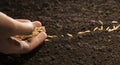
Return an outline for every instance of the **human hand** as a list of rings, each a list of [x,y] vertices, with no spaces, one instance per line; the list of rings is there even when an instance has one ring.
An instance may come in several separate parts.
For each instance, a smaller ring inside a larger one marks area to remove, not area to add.
[[[42,32],[40,32],[37,36],[24,40],[23,40],[19,38],[17,38],[13,36],[10,37],[10,39],[4,39],[3,42],[9,45],[8,48],[7,48],[1,51],[4,53],[11,54],[11,53],[14,54],[25,53],[30,51],[37,47],[39,45],[46,39],[47,35],[44,31]],[[40,27],[43,25],[38,21],[31,22],[30,20],[20,19],[15,19],[18,21],[24,23],[30,23],[31,24],[32,23],[34,27]]]

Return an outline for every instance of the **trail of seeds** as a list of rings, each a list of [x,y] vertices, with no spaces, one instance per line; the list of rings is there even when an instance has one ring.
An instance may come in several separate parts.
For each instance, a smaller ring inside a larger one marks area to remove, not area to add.
[[[110,26],[109,26],[105,28],[104,29],[104,24],[100,19],[99,22],[101,25],[102,26],[96,27],[92,30],[81,31],[76,34],[81,35],[83,34],[92,32],[97,31],[104,31],[102,30],[109,32],[111,32],[119,29],[120,25],[120,24],[117,23],[119,22],[115,21],[112,21],[112,24],[118,24],[117,26],[113,25],[111,29]],[[48,38],[44,41],[51,41],[49,40],[57,37],[59,36],[56,35],[48,35]],[[65,34],[70,38],[74,37],[73,36],[73,35],[69,33]],[[64,37],[64,35],[60,35],[63,37]]]

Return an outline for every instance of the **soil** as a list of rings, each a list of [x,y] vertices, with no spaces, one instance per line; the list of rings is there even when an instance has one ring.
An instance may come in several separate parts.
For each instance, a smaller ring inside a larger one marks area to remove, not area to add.
[[[0,56],[0,65],[120,65],[120,28],[114,31],[110,32],[104,31],[106,30],[96,31],[91,31],[91,32],[80,35],[77,34],[78,32],[88,30],[93,30],[95,27],[100,26],[99,21],[99,20],[103,21],[104,25],[103,23],[104,28],[107,28],[109,26],[112,28],[113,25],[117,26],[120,22],[120,1],[118,0],[0,0],[0,11],[16,19],[23,18],[33,20],[31,21],[37,20],[41,21],[44,26],[46,26],[46,30],[48,35],[55,35],[58,37],[50,38],[49,37],[49,41],[42,42],[44,43],[38,47],[31,52],[27,54],[17,55],[6,55],[1,53]],[[112,24],[111,22],[113,21],[118,21],[118,23],[116,24]],[[68,33],[73,35],[73,37],[67,35]]]

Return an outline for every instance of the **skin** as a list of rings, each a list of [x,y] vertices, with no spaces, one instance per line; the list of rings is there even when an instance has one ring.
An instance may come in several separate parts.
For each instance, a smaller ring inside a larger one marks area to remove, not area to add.
[[[0,48],[0,52],[6,54],[20,54],[27,53],[31,51],[35,48],[41,44],[42,44],[42,42],[46,39],[47,35],[45,32],[41,32],[36,36],[30,39],[24,40],[19,39],[14,37],[14,35],[23,34],[31,34],[35,26],[36,28],[36,26],[39,27],[43,25],[38,21],[31,22],[30,20],[22,19],[16,19],[16,20],[6,15],[1,12],[0,13],[0,41],[1,39]]]

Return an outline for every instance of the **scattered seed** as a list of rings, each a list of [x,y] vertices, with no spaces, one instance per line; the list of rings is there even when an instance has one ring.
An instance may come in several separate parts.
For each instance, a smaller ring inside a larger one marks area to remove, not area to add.
[[[106,30],[108,31],[110,28],[111,27],[107,27]]]
[[[96,21],[95,20],[91,20],[91,22],[95,23]]]
[[[78,32],[78,36],[79,35],[86,33],[87,32]]]
[[[113,30],[114,29],[117,27],[113,26]]]
[[[118,21],[112,21],[113,25],[115,23],[118,23]]]
[[[103,26],[102,25],[99,29],[98,27],[98,30],[103,30]]]
[[[96,27],[92,30],[95,31],[99,28],[97,27]]]
[[[72,37],[73,37],[73,35],[69,33],[67,33],[67,36]]]
[[[108,32],[114,31],[114,29],[108,29]]]
[[[103,26],[101,26],[101,30],[103,30]]]
[[[109,32],[116,30],[120,27],[120,23],[119,25],[115,27],[114,25],[113,28],[114,29],[108,29],[108,33]]]
[[[78,35],[85,34],[83,33],[92,32],[89,30],[87,30],[83,32],[78,32]]]
[[[92,32],[90,30],[86,30],[85,32]]]
[[[119,25],[114,28],[117,29],[120,27],[120,23]]]
[[[101,25],[102,24],[103,26],[103,22],[100,20],[99,21]]]
[[[58,36],[54,35],[49,35],[46,37],[50,38],[54,38]]]
[[[46,42],[51,40],[49,40],[49,39],[45,39]]]

